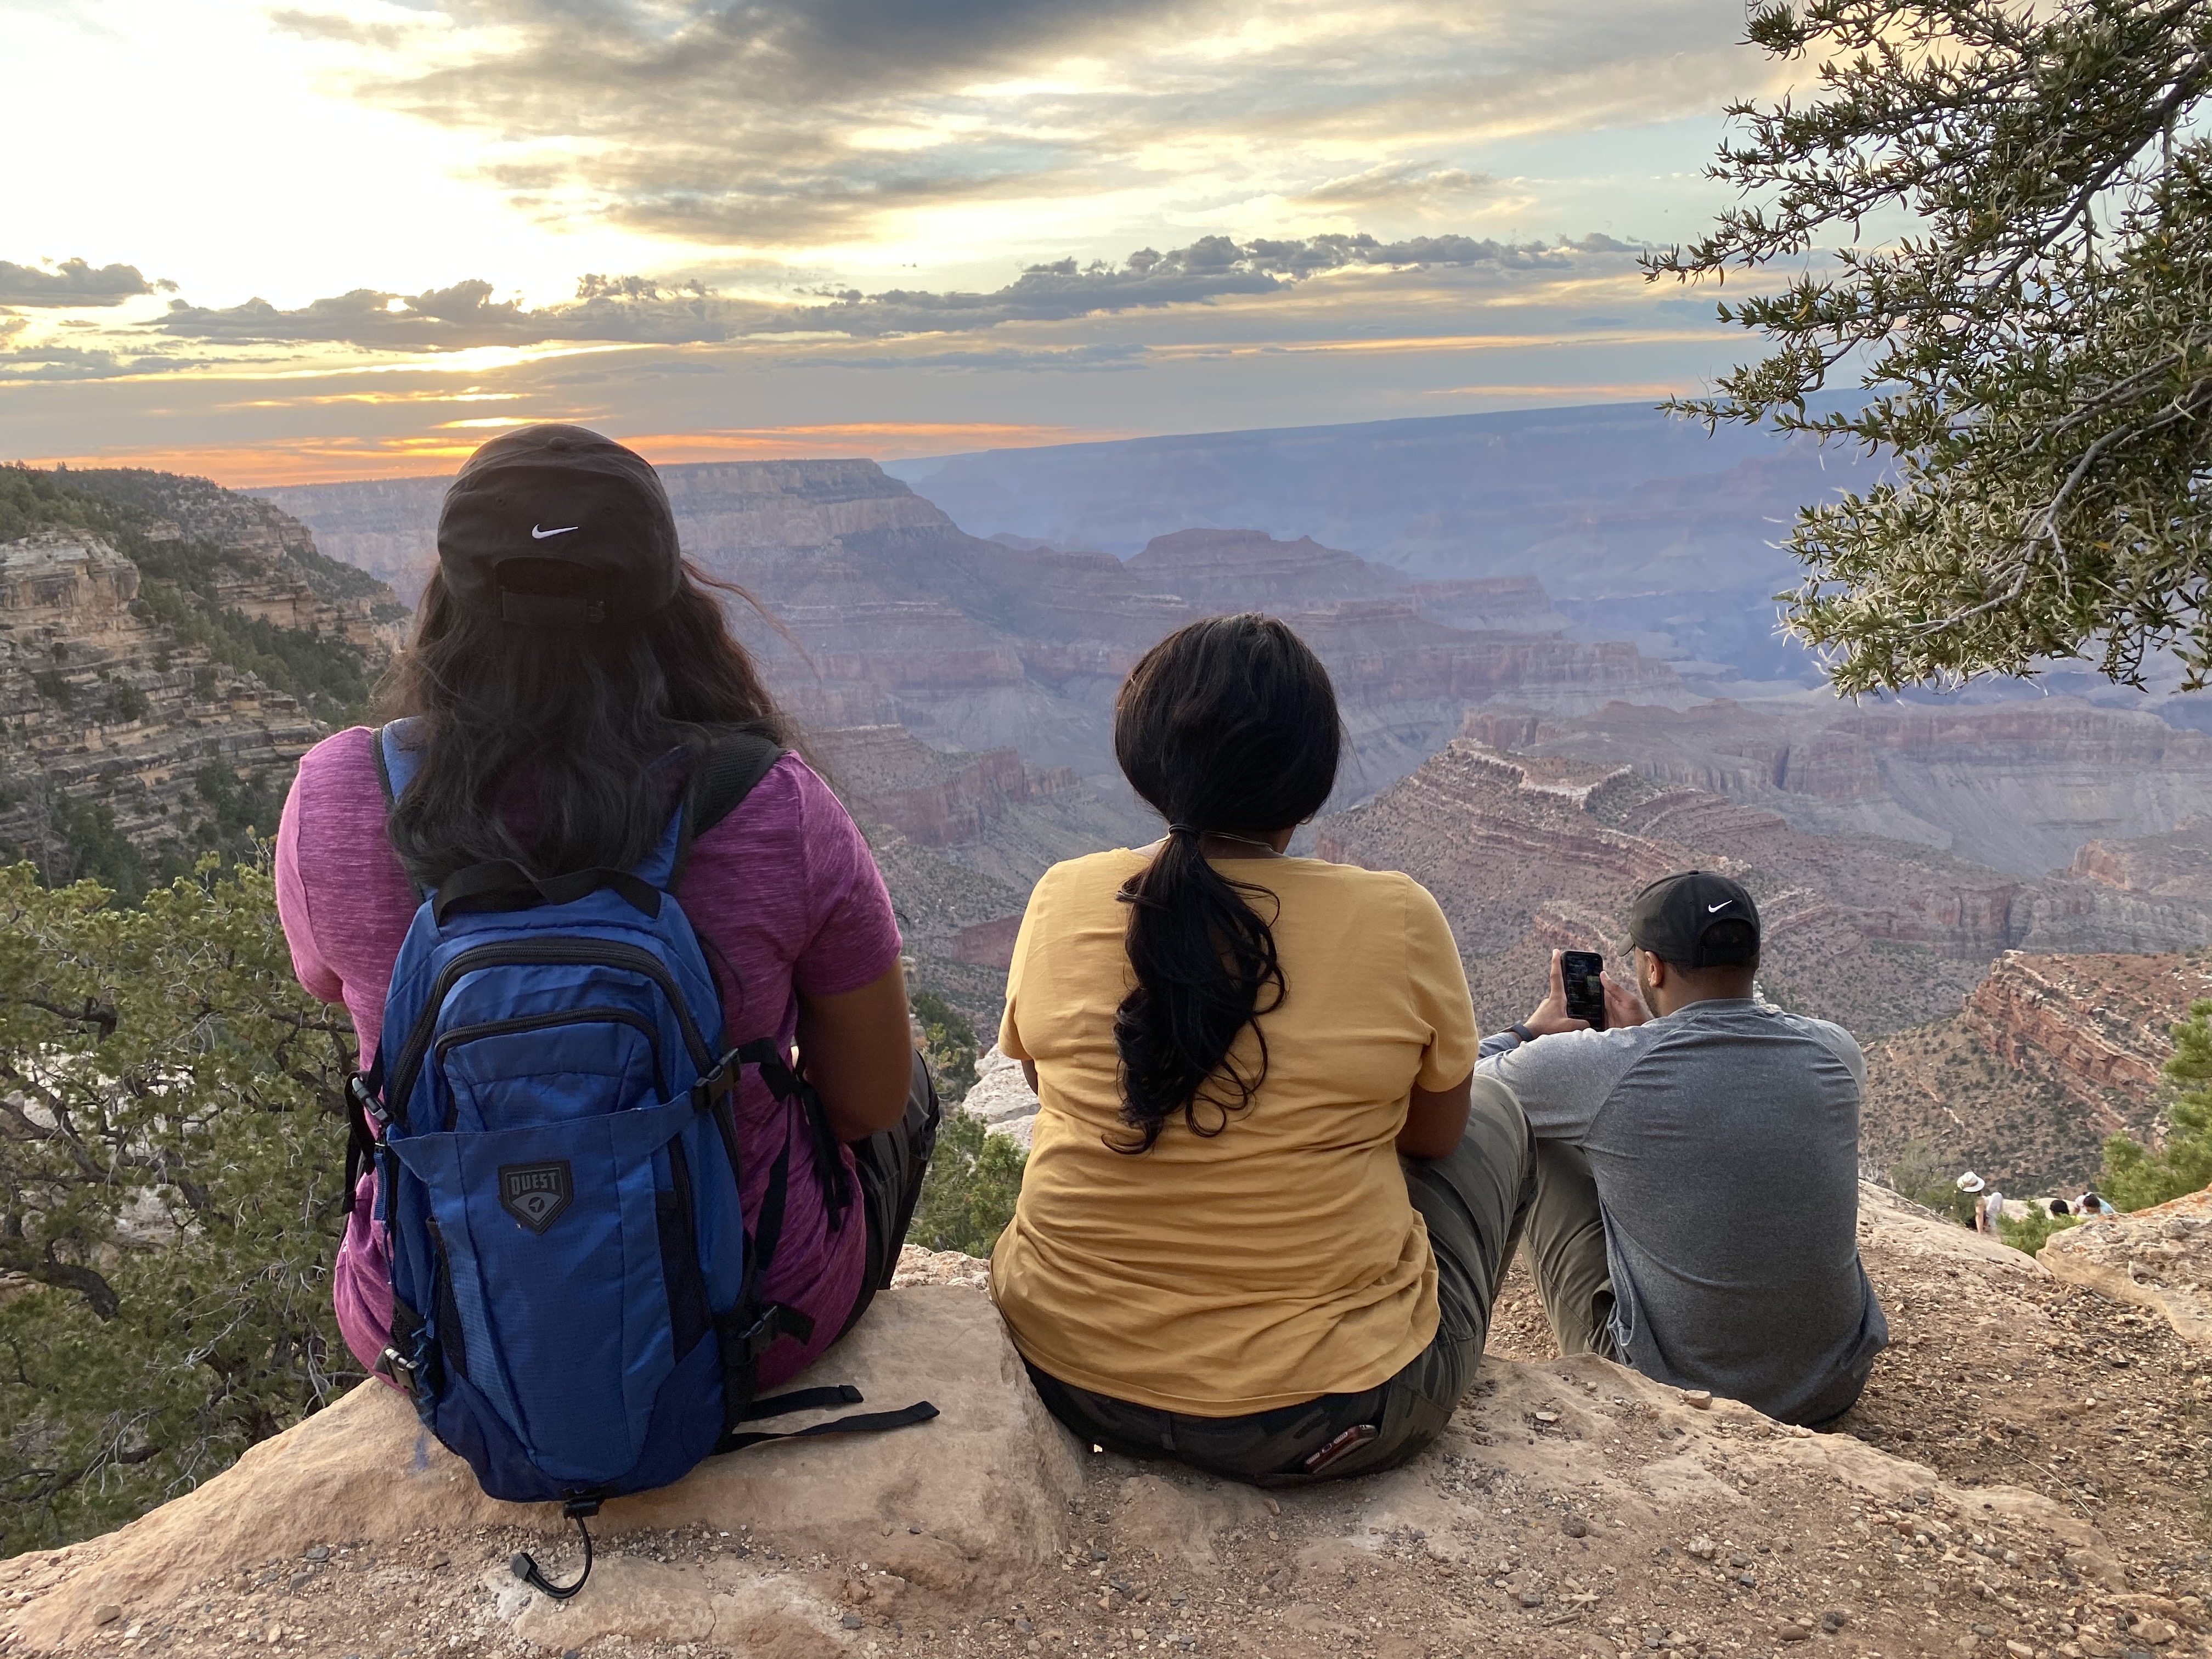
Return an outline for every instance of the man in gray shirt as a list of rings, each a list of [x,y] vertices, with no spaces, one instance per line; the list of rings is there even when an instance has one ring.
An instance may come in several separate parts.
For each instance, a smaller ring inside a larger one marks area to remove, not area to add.
[[[1751,894],[1726,876],[1692,871],[1653,883],[1632,902],[1628,929],[1639,997],[1607,977],[1606,1030],[1567,1017],[1560,962],[1554,952],[1550,994],[1524,1023],[1485,1041],[1478,1071],[1510,1087],[1538,1139],[1538,1190],[1524,1234],[1531,1265],[1562,1353],[1600,1352],[1662,1382],[1739,1399],[1783,1421],[1821,1425],[1850,1408],[1888,1333],[1856,1249],[1858,1120],[1865,1066],[1856,1040],[1832,1023],[1783,1012],[1754,997],[1760,926]]]

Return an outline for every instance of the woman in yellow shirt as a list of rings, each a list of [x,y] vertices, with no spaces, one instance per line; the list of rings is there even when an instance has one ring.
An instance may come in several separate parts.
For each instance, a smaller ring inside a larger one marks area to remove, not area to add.
[[[1153,648],[1131,673],[1116,702],[1115,753],[1133,788],[1168,820],[1168,836],[1149,849],[1103,853],[1054,866],[1034,890],[1015,950],[1000,1046],[1023,1063],[1042,1101],[1018,1208],[993,1255],[993,1291],[1048,1407],[1086,1441],[1270,1485],[1362,1473],[1401,1462],[1440,1432],[1473,1376],[1534,1184],[1532,1143],[1520,1109],[1503,1086],[1472,1077],[1479,1039],[1456,946],[1434,897],[1408,877],[1285,855],[1293,829],[1319,811],[1334,783],[1342,728],[1327,671],[1282,622],[1249,614],[1194,623]]]

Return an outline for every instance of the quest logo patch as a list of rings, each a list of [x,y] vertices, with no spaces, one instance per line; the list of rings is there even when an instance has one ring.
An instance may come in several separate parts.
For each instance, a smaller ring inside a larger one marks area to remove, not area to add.
[[[532,1233],[542,1236],[571,1205],[574,1191],[571,1165],[566,1161],[499,1167],[501,1206]]]

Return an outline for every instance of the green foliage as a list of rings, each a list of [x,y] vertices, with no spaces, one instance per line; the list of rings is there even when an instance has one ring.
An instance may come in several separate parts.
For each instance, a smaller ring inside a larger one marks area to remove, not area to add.
[[[924,989],[912,992],[909,1000],[911,1013],[922,1031],[922,1048],[942,1100],[951,1105],[963,1098],[976,1080],[978,1052],[976,1036],[969,1024],[938,993]]]
[[[143,692],[128,684],[118,683],[110,690],[103,703],[104,711],[110,723],[118,723],[143,720],[150,710],[150,703]]]
[[[1887,1174],[1890,1186],[1903,1196],[1937,1213],[1971,1227],[1974,1215],[1974,1195],[1959,1190],[1953,1176],[1928,1142],[1914,1140],[1902,1146]]]
[[[2212,87],[2212,0],[1802,0],[1759,6],[1749,38],[1778,59],[1810,61],[1781,103],[1732,105],[1741,133],[1708,172],[1749,198],[1693,245],[1647,258],[1648,275],[1686,280],[1781,264],[1798,274],[1718,309],[1720,318],[1765,335],[1771,355],[1722,378],[1720,396],[1675,400],[1680,413],[1850,441],[1893,460],[1894,480],[1801,511],[1790,544],[1808,570],[1789,611],[1791,630],[1823,652],[1842,692],[2031,671],[2040,658],[2094,658],[2110,678],[2139,684],[2146,653],[2172,646],[2197,687],[2212,677],[2212,140],[2203,118]],[[1808,413],[1808,398],[1850,370],[1873,395],[1863,404]]]
[[[215,876],[211,862],[127,909],[93,882],[48,890],[27,864],[0,871],[0,1556],[56,1544],[107,1529],[222,1470],[242,1451],[327,1402],[359,1376],[334,1328],[329,1276],[342,1215],[344,1131],[333,1106],[353,1056],[347,1022],[295,985],[265,866]]]
[[[2097,1192],[2123,1212],[2146,1208],[2212,1186],[2212,1000],[2193,1002],[2188,1020],[2171,1027],[2176,1051],[2165,1066],[2166,1077],[2182,1086],[2167,1109],[2167,1132],[2160,1149],[2149,1151],[2124,1135],[2107,1139]]]
[[[2003,1243],[2033,1255],[2038,1253],[2053,1234],[2080,1224],[2080,1218],[2072,1215],[2052,1215],[2045,1207],[2033,1207],[2026,1218],[2016,1221],[2008,1217],[1999,1218],[1998,1233]]]
[[[928,1249],[987,1256],[1011,1218],[1025,1164],[1025,1153],[1006,1137],[988,1135],[981,1121],[957,1109],[977,1078],[978,1043],[970,1024],[938,993],[919,989],[910,993],[910,1011],[922,1034],[922,1050],[946,1110],[907,1241]]]
[[[908,1236],[908,1242],[928,1249],[987,1256],[1012,1218],[1027,1158],[1020,1147],[1007,1137],[988,1134],[981,1121],[954,1109],[947,1109]]]

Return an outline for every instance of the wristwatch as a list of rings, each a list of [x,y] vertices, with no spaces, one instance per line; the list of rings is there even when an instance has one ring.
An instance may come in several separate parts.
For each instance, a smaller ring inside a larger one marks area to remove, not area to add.
[[[1515,1022],[1507,1028],[1516,1038],[1519,1042],[1524,1044],[1534,1041],[1536,1036],[1522,1022]]]

